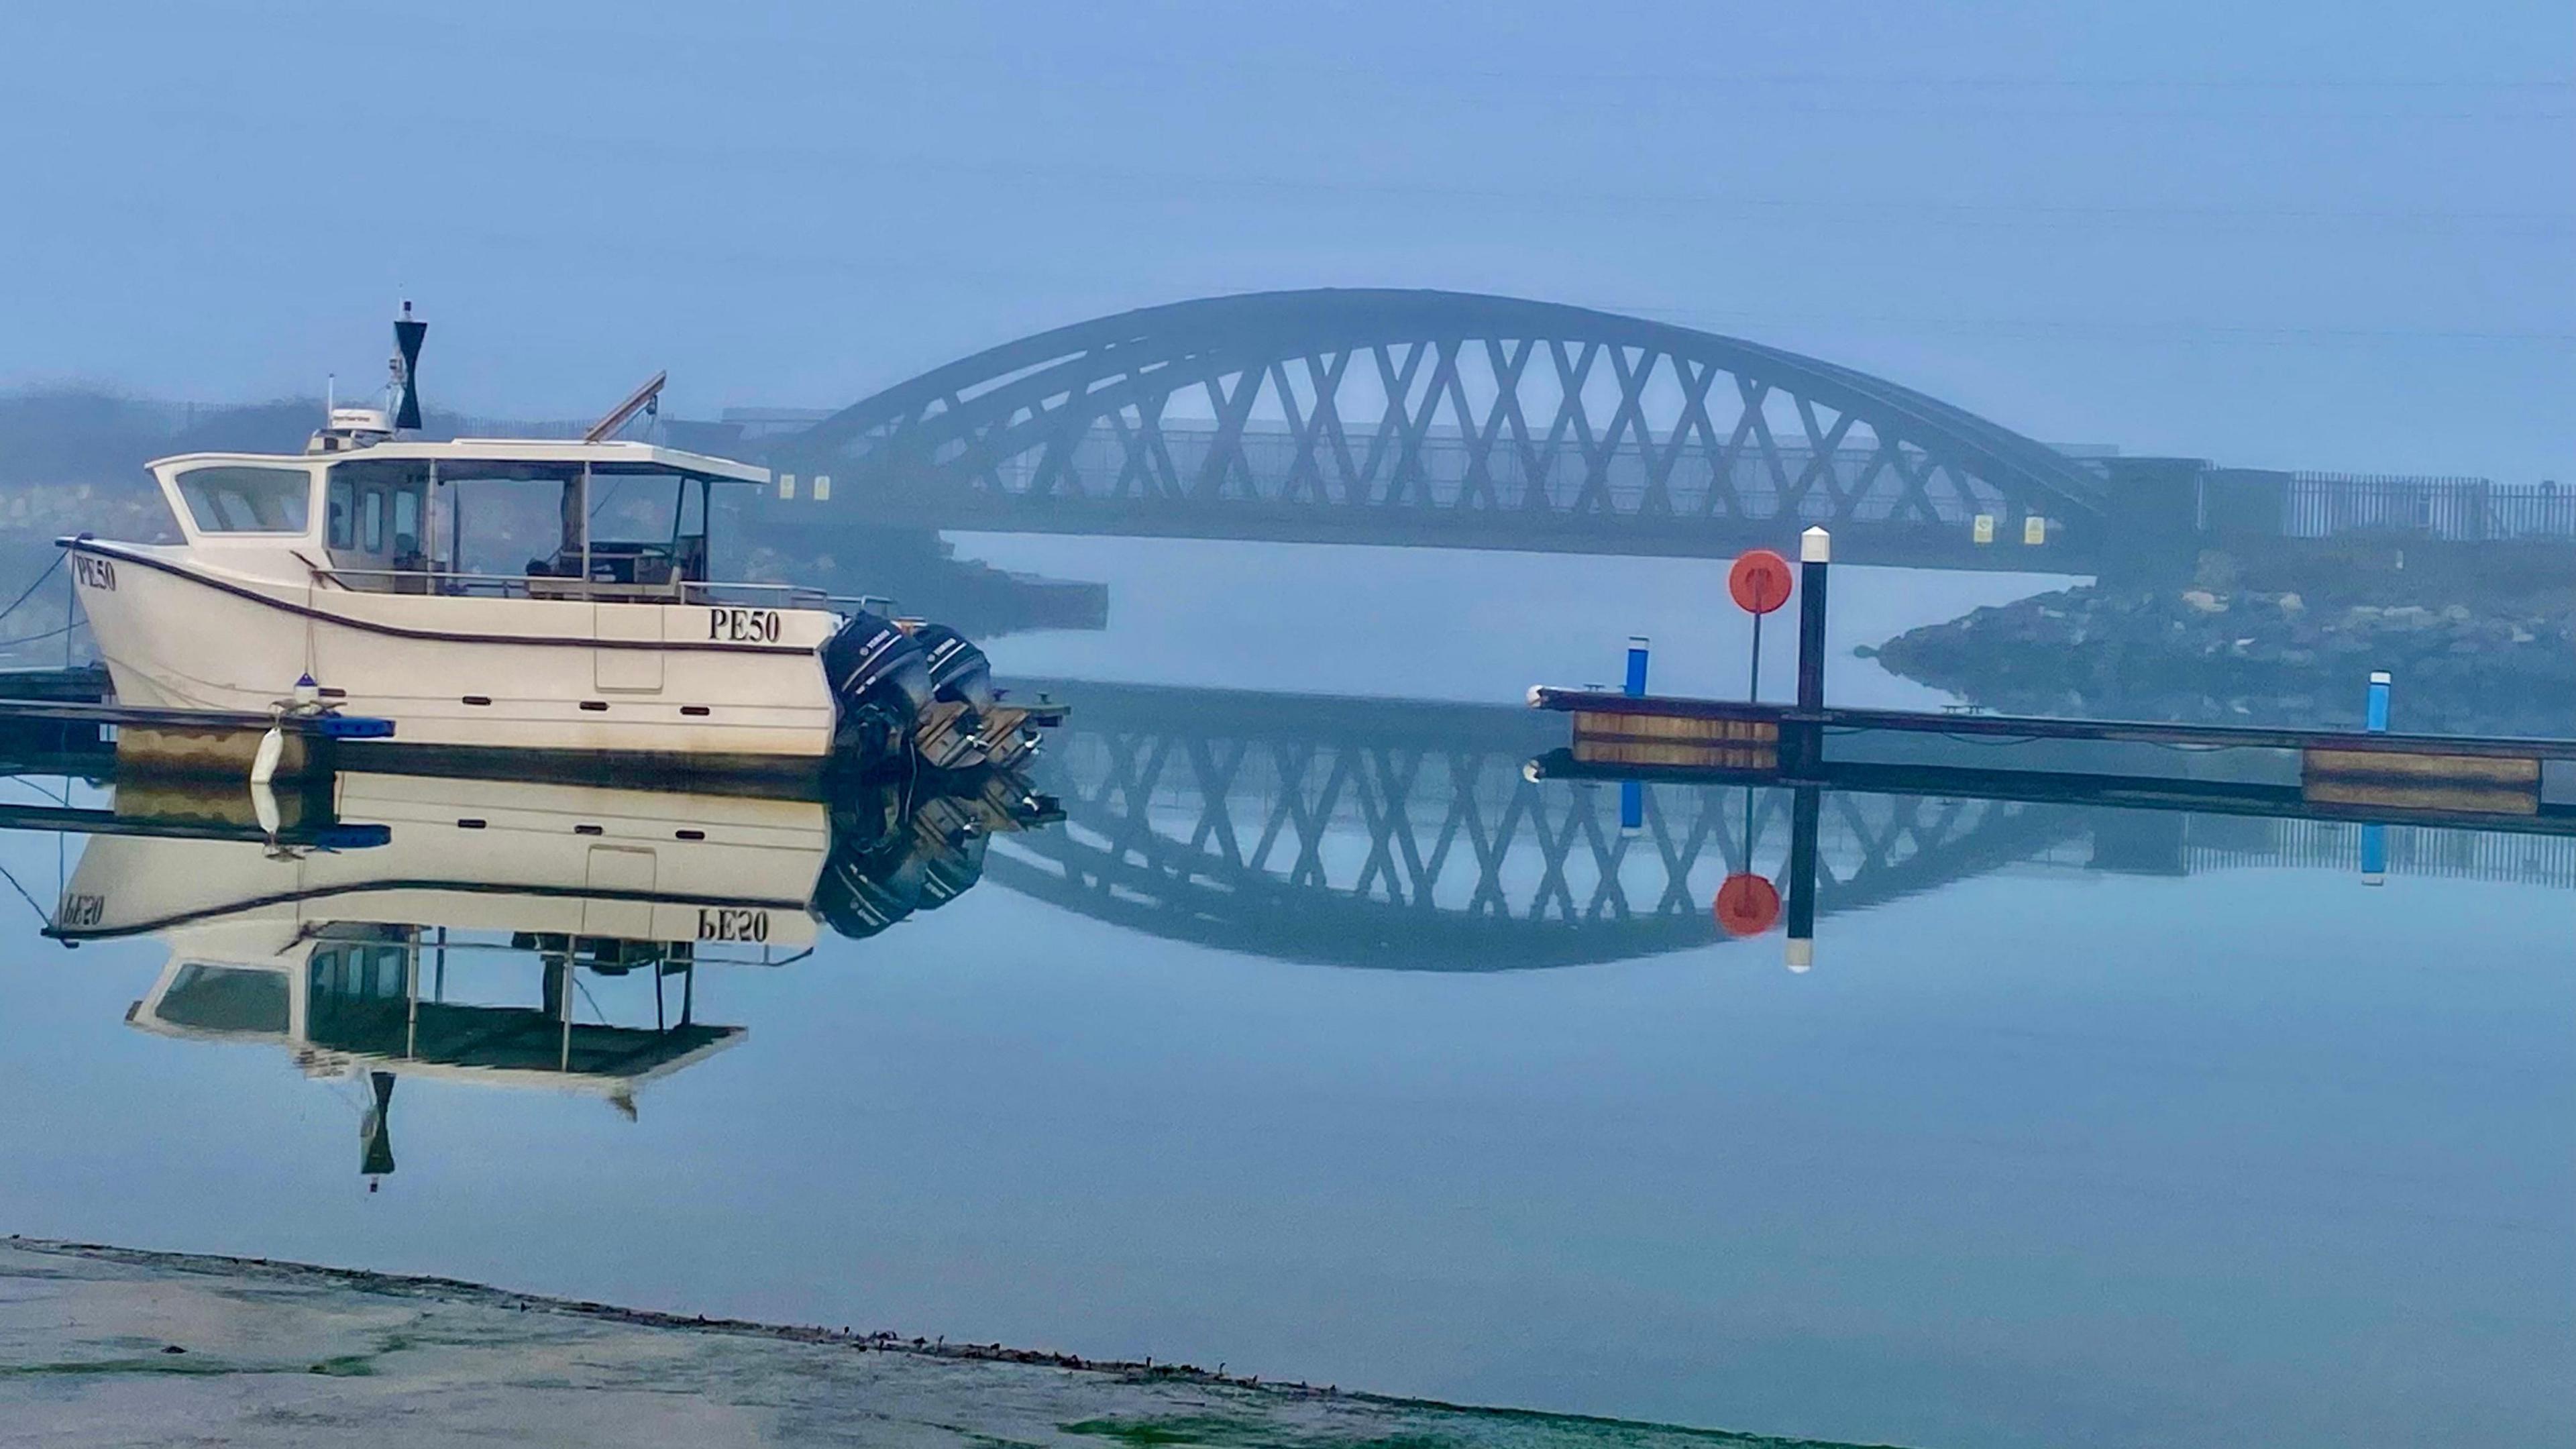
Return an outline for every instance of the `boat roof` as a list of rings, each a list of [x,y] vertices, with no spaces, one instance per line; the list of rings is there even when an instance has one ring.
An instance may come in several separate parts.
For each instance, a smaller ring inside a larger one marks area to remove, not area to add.
[[[191,463],[252,462],[301,465],[318,462],[431,460],[501,465],[519,464],[552,466],[590,464],[595,470],[618,472],[667,472],[714,480],[766,484],[771,476],[764,467],[632,440],[589,442],[571,439],[459,438],[447,441],[395,440],[330,453],[298,454],[223,452],[189,453],[154,459],[152,468]]]

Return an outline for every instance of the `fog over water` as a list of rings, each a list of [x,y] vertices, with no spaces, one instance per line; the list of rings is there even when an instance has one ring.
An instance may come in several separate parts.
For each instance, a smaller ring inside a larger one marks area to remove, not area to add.
[[[1516,704],[1530,685],[1618,684],[1630,633],[1651,639],[1650,687],[1657,693],[1743,697],[1750,667],[1751,621],[1727,598],[1725,561],[1065,537],[958,534],[958,552],[1006,568],[1081,579],[1111,579],[1111,629],[1101,633],[1050,632],[1000,638],[988,648],[1001,672],[1125,681]],[[1896,677],[1852,653],[1913,627],[2072,583],[2058,575],[1846,568],[1839,571],[1830,628],[1829,691],[1842,704],[1936,708],[1952,697]],[[1766,698],[1794,693],[1794,611],[1767,620],[1763,668]]]

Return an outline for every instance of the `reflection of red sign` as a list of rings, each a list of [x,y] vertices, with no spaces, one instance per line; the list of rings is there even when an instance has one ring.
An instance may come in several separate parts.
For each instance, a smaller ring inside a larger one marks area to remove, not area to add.
[[[1731,567],[1728,582],[1733,600],[1745,611],[1758,615],[1770,613],[1782,607],[1790,597],[1793,581],[1790,565],[1782,555],[1769,549],[1752,549],[1739,556]]]
[[[1713,913],[1720,928],[1730,936],[1747,937],[1762,934],[1776,922],[1780,908],[1780,899],[1776,889],[1768,879],[1758,874],[1737,873],[1727,877],[1717,892]]]

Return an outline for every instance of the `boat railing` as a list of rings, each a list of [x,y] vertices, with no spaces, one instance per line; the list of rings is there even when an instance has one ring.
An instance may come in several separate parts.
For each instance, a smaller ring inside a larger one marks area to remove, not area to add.
[[[897,604],[891,596],[833,594],[810,586],[771,582],[682,580],[649,583],[573,577],[490,574],[413,569],[334,567],[314,567],[313,574],[355,592],[605,602],[653,603],[698,606],[721,604],[868,611],[891,615]]]

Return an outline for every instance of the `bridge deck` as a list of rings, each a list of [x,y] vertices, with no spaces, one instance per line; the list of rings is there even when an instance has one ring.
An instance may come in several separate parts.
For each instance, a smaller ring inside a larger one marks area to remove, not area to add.
[[[1131,537],[1648,557],[1729,558],[1753,546],[1793,550],[1806,517],[1670,518],[1532,516],[1509,510],[1372,507],[1321,509],[1301,505],[1125,499],[1049,500],[985,492],[922,489],[823,504],[768,501],[755,514],[760,529],[807,538],[839,531],[896,528],[936,531]],[[2059,535],[2035,546],[2008,537],[1980,545],[1967,525],[1891,520],[1837,522],[1837,557],[1849,564],[1976,571],[2092,574],[2102,566],[2098,548],[2079,536]]]

